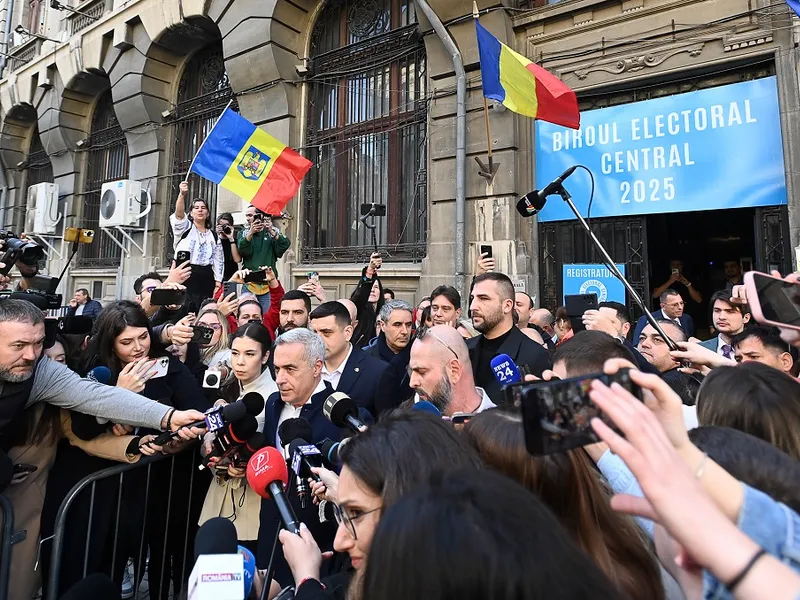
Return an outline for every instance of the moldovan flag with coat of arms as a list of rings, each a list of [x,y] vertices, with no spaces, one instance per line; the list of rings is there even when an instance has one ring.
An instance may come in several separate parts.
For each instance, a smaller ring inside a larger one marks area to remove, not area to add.
[[[476,19],[475,22],[479,53],[483,92],[484,96],[500,102],[510,110],[529,117],[576,129],[580,128],[580,117],[576,94],[558,78],[502,43],[484,28]]]
[[[310,161],[227,107],[204,141],[191,166],[190,170],[238,195],[269,215],[279,215],[289,201],[297,192],[301,181],[312,165]]]

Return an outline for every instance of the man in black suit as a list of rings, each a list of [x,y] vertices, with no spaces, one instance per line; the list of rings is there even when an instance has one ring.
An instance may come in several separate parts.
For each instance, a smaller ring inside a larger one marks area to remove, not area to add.
[[[491,359],[500,354],[506,354],[511,357],[519,368],[526,368],[531,374],[541,377],[542,372],[551,366],[550,356],[544,348],[523,334],[514,324],[515,292],[511,280],[503,273],[489,272],[478,276],[474,279],[472,292],[473,298],[470,309],[474,327],[483,334],[467,341],[476,385],[484,389],[494,403],[500,405],[505,403],[501,385],[495,377],[491,367]]]
[[[369,356],[361,350],[353,347],[351,341],[353,330],[349,310],[339,301],[331,301],[321,304],[310,313],[310,328],[321,336],[326,348],[325,361],[322,370],[322,380],[328,383],[333,389],[347,394],[360,406],[375,414],[375,400],[381,376],[387,367],[387,363]]]
[[[308,442],[315,444],[326,438],[337,441],[348,435],[330,422],[322,412],[323,403],[334,390],[321,377],[325,354],[325,346],[321,337],[309,329],[298,327],[280,335],[275,341],[274,354],[275,378],[279,391],[268,397],[265,408],[264,434],[268,444],[283,449],[278,433],[281,424],[288,419],[303,418],[311,425],[312,435]],[[287,496],[299,520],[306,524],[322,551],[331,550],[337,527],[335,519],[320,521],[318,506],[308,501],[306,508],[302,508],[292,481]],[[269,561],[279,521],[279,516],[273,501],[264,499],[261,509],[257,559],[260,568],[265,568]],[[293,582],[293,577],[283,555],[282,547],[279,543],[275,553],[276,580],[283,586]],[[372,422],[370,415],[360,408],[362,422]]]

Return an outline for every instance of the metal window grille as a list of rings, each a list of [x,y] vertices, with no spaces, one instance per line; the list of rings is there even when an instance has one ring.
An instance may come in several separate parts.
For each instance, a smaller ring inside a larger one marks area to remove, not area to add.
[[[109,90],[101,95],[94,110],[88,144],[87,170],[85,186],[82,198],[83,204],[81,227],[98,230],[99,224],[101,189],[103,183],[127,178],[129,171],[128,148],[124,133],[115,115],[111,91]],[[120,264],[121,251],[118,246],[104,234],[98,233],[93,244],[81,245],[78,256],[78,265],[85,267],[114,267]]]
[[[221,42],[216,42],[197,52],[188,62],[180,80],[177,103],[173,116],[173,163],[169,202],[169,209],[164,216],[164,230],[168,239],[164,246],[163,257],[165,261],[171,260],[173,252],[173,239],[168,217],[173,212],[180,182],[184,180],[193,158],[224,108],[234,96],[225,68]],[[189,178],[189,199],[201,197],[208,202],[211,215],[215,214],[218,193],[217,185],[198,176]],[[238,104],[235,100],[231,107],[238,112]]]
[[[323,11],[312,34],[310,112],[308,123],[307,155],[314,164],[307,178],[304,196],[303,261],[362,261],[373,251],[371,232],[359,224],[360,206],[369,202],[387,206],[387,217],[376,218],[378,246],[389,259],[420,261],[426,254],[427,222],[427,79],[425,47],[418,27],[413,3],[402,0],[342,0],[329,4]]]

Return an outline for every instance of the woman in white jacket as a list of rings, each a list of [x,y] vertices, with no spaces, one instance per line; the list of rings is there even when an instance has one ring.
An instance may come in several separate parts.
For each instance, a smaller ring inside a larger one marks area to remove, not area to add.
[[[214,517],[223,517],[232,521],[236,528],[239,542],[255,553],[256,549],[260,519],[261,498],[249,486],[245,478],[246,469],[228,465],[215,465],[217,475],[210,485],[199,521],[200,525]],[[231,339],[231,369],[236,379],[232,385],[237,386],[239,398],[250,392],[258,392],[266,401],[272,393],[279,391],[267,365],[270,355],[272,340],[268,330],[261,323],[251,322],[238,329]],[[263,430],[264,422],[264,409],[257,418],[259,432]],[[206,437],[204,448],[208,451],[213,433]]]

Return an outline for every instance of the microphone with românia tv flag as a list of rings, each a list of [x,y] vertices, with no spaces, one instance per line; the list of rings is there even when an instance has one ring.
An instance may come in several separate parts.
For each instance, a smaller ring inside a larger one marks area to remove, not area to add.
[[[233,111],[230,106],[225,109],[204,141],[193,160],[189,170],[229,190],[269,215],[279,215],[289,201],[297,192],[301,181],[312,165],[310,161]]]

